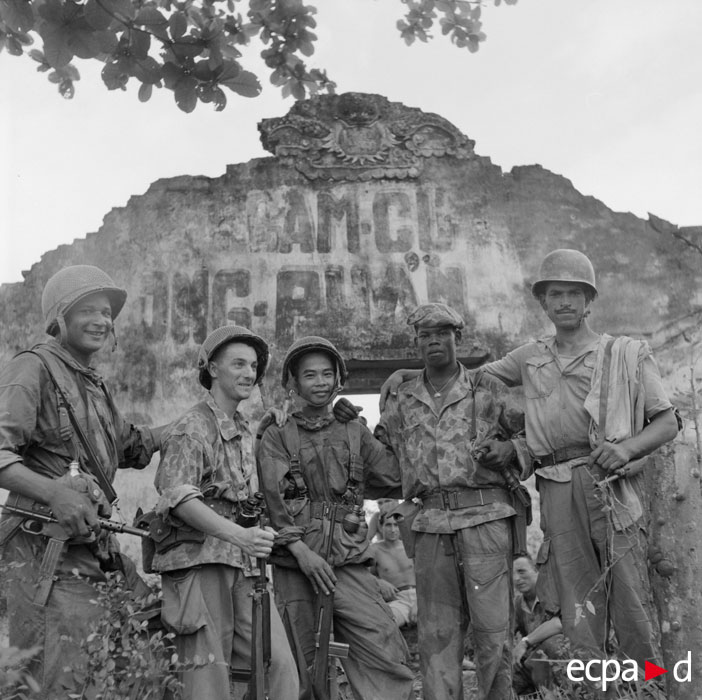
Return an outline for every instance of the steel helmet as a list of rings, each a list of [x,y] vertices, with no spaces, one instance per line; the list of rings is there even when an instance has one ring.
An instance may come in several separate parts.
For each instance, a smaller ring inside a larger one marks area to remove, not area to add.
[[[47,333],[54,334],[57,327],[65,334],[65,315],[76,302],[93,293],[101,292],[107,294],[111,307],[113,320],[117,317],[124,305],[127,295],[126,290],[117,287],[111,277],[97,267],[90,265],[74,265],[62,269],[55,273],[47,282],[43,290],[41,304],[45,322],[45,329]]]
[[[348,375],[345,363],[343,358],[335,346],[325,338],[316,336],[306,336],[297,340],[291,345],[286,354],[283,362],[282,371],[282,386],[286,388],[291,375],[291,364],[304,355],[313,352],[322,352],[331,356],[334,362],[337,376],[337,391],[341,389],[345,383]]]
[[[543,293],[543,285],[549,282],[563,282],[583,284],[590,288],[596,297],[597,293],[594,268],[588,257],[579,251],[572,249],[557,249],[546,255],[541,264],[537,281],[532,284],[532,293],[536,298]]]
[[[255,348],[258,362],[255,383],[260,384],[267,368],[269,357],[268,345],[265,340],[248,329],[242,326],[232,325],[226,325],[213,330],[206,338],[199,350],[197,363],[200,384],[209,390],[212,384],[212,379],[207,367],[212,357],[220,347],[230,342],[241,342]]]

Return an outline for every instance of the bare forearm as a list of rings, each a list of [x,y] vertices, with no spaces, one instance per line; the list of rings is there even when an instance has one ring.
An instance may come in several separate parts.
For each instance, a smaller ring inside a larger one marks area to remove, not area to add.
[[[631,455],[629,459],[634,459],[645,456],[649,454],[667,442],[673,439],[677,433],[677,421],[672,410],[668,410],[655,416],[651,423],[648,424],[641,433],[624,441]]]
[[[171,513],[190,526],[206,534],[238,545],[237,536],[243,528],[219,515],[200,500],[194,498],[176,506]]]
[[[48,505],[52,495],[56,489],[56,482],[52,479],[45,477],[34,472],[20,462],[18,462],[0,470],[0,487],[17,493],[24,496],[35,499],[43,504]]]
[[[534,647],[554,635],[560,633],[562,630],[562,624],[560,618],[554,616],[540,625],[527,635],[530,644]]]

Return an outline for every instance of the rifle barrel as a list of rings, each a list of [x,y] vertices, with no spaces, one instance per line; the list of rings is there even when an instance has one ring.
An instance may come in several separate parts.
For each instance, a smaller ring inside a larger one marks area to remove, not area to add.
[[[149,532],[143,529],[130,526],[122,523],[100,518],[98,521],[101,527],[111,532],[129,534],[145,538],[149,536]],[[28,519],[40,520],[49,523],[58,523],[57,519],[49,514],[25,509],[5,504],[0,504],[0,508],[7,511],[24,517]]]

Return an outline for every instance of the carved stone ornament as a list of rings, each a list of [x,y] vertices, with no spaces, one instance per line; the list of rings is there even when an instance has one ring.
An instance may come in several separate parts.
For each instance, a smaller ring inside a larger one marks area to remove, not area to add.
[[[447,156],[465,159],[473,157],[474,141],[470,140],[448,121],[437,115],[391,102],[379,95],[359,93],[347,93],[340,95],[322,96],[296,103],[285,117],[261,120],[259,127],[263,146],[281,160],[292,164],[309,179],[364,181],[372,179],[401,179],[417,177],[422,170],[425,158]]]

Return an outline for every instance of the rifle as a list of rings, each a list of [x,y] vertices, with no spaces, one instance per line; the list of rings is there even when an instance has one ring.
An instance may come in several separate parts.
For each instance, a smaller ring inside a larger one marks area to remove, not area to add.
[[[268,582],[266,574],[266,559],[257,558],[257,563],[259,574],[254,584],[252,594],[252,636],[251,675],[249,681],[247,700],[268,700],[268,672],[271,661],[271,635],[270,594],[267,586]],[[259,502],[260,514],[259,523],[262,528],[265,523],[263,497],[259,492],[253,495]]]
[[[55,528],[47,528],[46,525],[55,525],[59,522],[51,513],[48,507],[40,507],[35,505],[34,509],[30,510],[8,504],[0,504],[0,508],[26,519],[22,524],[22,529],[30,534],[56,536],[57,532]],[[134,527],[115,521],[99,518],[98,520],[100,527],[111,532],[134,535],[145,538],[149,537],[149,532],[144,529]]]
[[[231,669],[232,680],[239,682],[248,682],[246,700],[269,700],[268,673],[271,661],[271,631],[270,596],[266,571],[266,559],[257,558],[258,574],[251,593],[252,603],[251,669]],[[242,503],[242,510],[237,518],[236,522],[243,527],[252,527],[257,524],[263,527],[265,523],[264,512],[265,507],[263,493],[256,492]]]
[[[247,700],[268,700],[268,672],[271,660],[271,632],[270,609],[270,596],[267,585],[268,581],[266,574],[266,560],[259,558],[257,562],[259,574],[254,584],[252,594],[252,639],[251,670],[248,687]]]
[[[70,538],[48,507],[35,503],[30,510],[15,505],[1,504],[0,508],[22,518],[21,529],[26,532],[33,535],[43,535],[49,537],[39,570],[39,574],[33,601],[37,605],[42,607],[47,604],[55,578],[55,572],[60,562],[66,543]],[[117,522],[105,519],[98,519],[100,526],[112,532],[131,534],[146,537],[150,536],[148,531],[133,527]],[[96,536],[92,532],[90,538],[75,538],[81,542],[93,542]]]
[[[332,628],[334,595],[332,591],[325,595],[321,590],[317,596],[315,618],[316,622],[315,643],[315,653],[311,672],[313,689],[316,700],[331,700],[331,683],[329,657],[348,658],[349,645],[333,641]],[[322,521],[323,527],[326,523],[328,527],[324,533],[322,547],[325,559],[328,563],[331,558],[337,503],[325,503]]]

